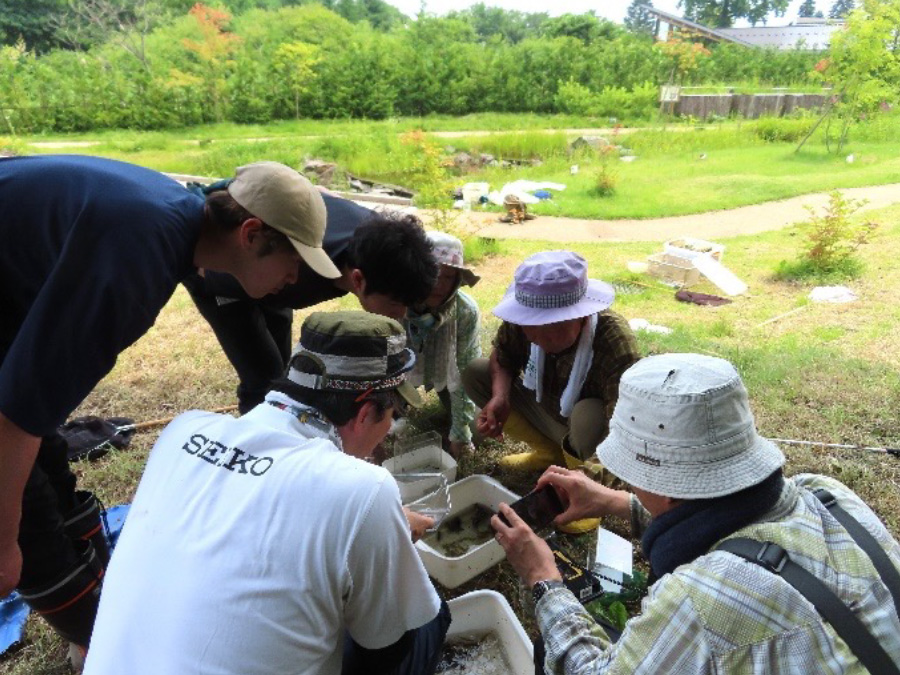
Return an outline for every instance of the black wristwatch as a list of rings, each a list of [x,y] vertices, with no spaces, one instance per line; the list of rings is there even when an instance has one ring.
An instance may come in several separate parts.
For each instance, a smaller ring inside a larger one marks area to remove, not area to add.
[[[554,588],[565,588],[565,584],[559,580],[543,580],[535,583],[532,588],[533,600],[535,606],[543,596],[550,590]]]

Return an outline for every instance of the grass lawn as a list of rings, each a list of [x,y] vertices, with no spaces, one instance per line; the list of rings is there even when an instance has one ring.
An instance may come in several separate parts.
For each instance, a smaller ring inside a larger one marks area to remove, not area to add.
[[[717,309],[676,302],[671,288],[626,271],[626,261],[639,260],[661,248],[658,244],[579,244],[576,249],[589,260],[592,276],[613,282],[621,289],[614,308],[629,319],[640,318],[675,329],[672,334],[638,333],[644,354],[678,351],[692,351],[722,356],[735,362],[747,382],[758,425],[763,434],[781,438],[900,447],[900,330],[900,265],[900,206],[866,214],[882,223],[875,242],[859,251],[866,268],[862,278],[848,283],[860,300],[844,305],[815,304],[806,300],[811,286],[775,282],[771,275],[778,261],[795,256],[799,242],[787,231],[718,240],[726,246],[724,262],[750,286],[750,292]],[[212,408],[233,403],[236,379],[207,324],[199,316],[183,288],[178,290],[162,313],[153,329],[120,357],[117,366],[75,413],[133,417],[139,421],[167,418],[189,408]],[[814,470],[838,477],[865,498],[896,535],[900,535],[900,458],[862,451],[785,447],[788,474]],[[77,467],[82,487],[95,490],[107,505],[129,502],[158,431],[139,432],[129,449]],[[475,267],[483,279],[472,291],[484,311],[482,341],[485,351],[498,324],[489,311],[503,293],[517,264],[527,255],[559,244],[503,241],[495,244],[496,253],[480,260]],[[35,618],[30,619],[25,647],[0,664],[0,672],[19,675],[65,673],[62,644]],[[513,475],[500,470],[495,461],[515,444],[492,444],[460,462],[459,479],[473,473],[488,473],[523,494],[537,475]],[[534,627],[519,600],[518,583],[505,561],[445,596],[451,597],[476,588],[495,588],[506,595],[527,626]],[[427,429],[438,406],[433,398],[428,408],[412,420],[420,429]],[[345,298],[319,308],[355,307],[355,299]],[[574,550],[586,550],[589,536],[571,540]],[[625,534],[622,523],[612,523],[613,529]],[[717,292],[706,283],[695,290]]]
[[[680,215],[729,208],[833,189],[900,182],[900,114],[892,114],[852,130],[849,145],[838,155],[826,151],[820,132],[797,154],[795,140],[768,142],[761,135],[774,131],[795,136],[806,120],[772,120],[729,122],[713,126],[653,127],[631,133],[621,130],[608,136],[611,143],[628,149],[638,159],[623,163],[617,151],[604,154],[589,150],[570,151],[571,137],[560,130],[591,119],[524,115],[481,115],[458,119],[424,118],[382,121],[316,121],[288,122],[264,126],[217,125],[171,132],[99,132],[89,137],[100,143],[85,147],[47,148],[28,144],[46,139],[18,139],[12,146],[21,152],[80,152],[111,157],[165,171],[215,177],[232,176],[235,166],[265,158],[299,167],[309,157],[332,161],[353,174],[419,189],[440,180],[449,206],[451,189],[471,181],[489,181],[493,190],[518,179],[563,183],[568,187],[532,209],[538,214],[586,218],[645,218]],[[460,151],[528,162],[507,168],[489,167],[462,176],[447,168],[424,172],[421,150],[402,133],[418,128],[434,131],[485,129],[493,133],[449,138],[425,135],[440,151],[444,165]],[[596,188],[600,171],[612,174],[615,189],[612,195],[598,196]],[[580,171],[574,176],[569,168],[577,163]],[[66,137],[75,142],[85,136]]]

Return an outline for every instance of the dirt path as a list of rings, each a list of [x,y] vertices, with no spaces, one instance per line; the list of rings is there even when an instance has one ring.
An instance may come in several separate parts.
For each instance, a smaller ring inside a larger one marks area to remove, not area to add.
[[[828,203],[828,193],[816,193],[760,204],[690,215],[650,219],[592,220],[542,216],[518,225],[499,223],[497,213],[469,213],[472,223],[482,226],[478,235],[503,239],[543,240],[561,242],[636,241],[664,241],[675,237],[688,236],[707,240],[777,230],[810,217],[805,205],[820,209]],[[846,197],[869,201],[860,211],[882,208],[900,202],[900,184],[841,189]]]
[[[642,241],[663,241],[676,237],[688,236],[708,240],[718,238],[752,234],[781,229],[808,218],[807,206],[820,210],[828,203],[828,193],[814,193],[771,202],[697,214],[649,219],[632,219],[598,220],[542,216],[518,225],[499,222],[499,214],[473,212],[466,215],[481,236],[503,239],[539,240],[555,242]],[[882,208],[900,202],[900,183],[877,186],[841,189],[845,197],[868,201],[859,211]],[[71,141],[62,143],[42,142],[31,143],[34,147],[51,148],[75,148],[96,145],[91,141]],[[612,129],[565,129],[568,134],[600,134],[611,133]],[[449,138],[456,135],[494,132],[438,132]],[[179,180],[196,178],[171,174]],[[426,222],[429,214],[421,213]],[[373,204],[361,202],[369,207]]]

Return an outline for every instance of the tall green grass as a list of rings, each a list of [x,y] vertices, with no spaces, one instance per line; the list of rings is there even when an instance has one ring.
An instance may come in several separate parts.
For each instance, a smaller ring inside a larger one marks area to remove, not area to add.
[[[534,213],[584,218],[647,218],[704,212],[842,188],[900,182],[900,158],[896,150],[900,137],[900,113],[889,113],[853,128],[845,154],[855,154],[853,164],[826,151],[820,128],[799,154],[795,152],[797,141],[815,120],[808,114],[796,118],[730,122],[704,126],[658,125],[630,133],[608,133],[609,142],[621,147],[606,155],[589,149],[570,150],[571,137],[558,130],[505,131],[449,137],[427,135],[429,141],[444,150],[444,163],[450,166],[453,153],[461,151],[518,161],[511,166],[488,166],[468,174],[448,167],[448,185],[485,180],[495,189],[517,179],[563,183],[567,189],[531,209]],[[380,122],[300,122],[239,129],[257,134],[239,138],[236,125],[207,126],[187,135],[155,133],[127,134],[120,132],[99,135],[101,145],[61,150],[110,156],[165,171],[211,176],[228,176],[241,164],[266,158],[299,167],[309,157],[335,162],[348,172],[381,181],[402,184],[414,190],[429,188],[419,168],[421,157],[417,145],[403,142],[405,131],[421,123],[421,119]],[[498,116],[459,118],[451,123],[464,126],[509,121],[510,126],[536,124],[562,126],[573,121],[572,117]],[[599,196],[596,191],[596,173],[603,164],[616,171],[617,181],[614,194]],[[619,152],[638,156],[632,163],[620,162]],[[436,119],[434,125],[451,124],[450,120]],[[572,165],[579,165],[578,174],[572,174]],[[307,135],[299,130],[324,132]]]

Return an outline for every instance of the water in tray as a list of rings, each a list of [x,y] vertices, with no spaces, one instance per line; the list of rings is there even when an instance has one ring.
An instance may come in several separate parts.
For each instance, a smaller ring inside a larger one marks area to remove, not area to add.
[[[490,540],[495,535],[489,519],[494,515],[494,511],[485,505],[476,503],[463,509],[452,516],[447,518],[437,530],[423,539],[423,542],[442,554],[449,557],[459,557]]]

